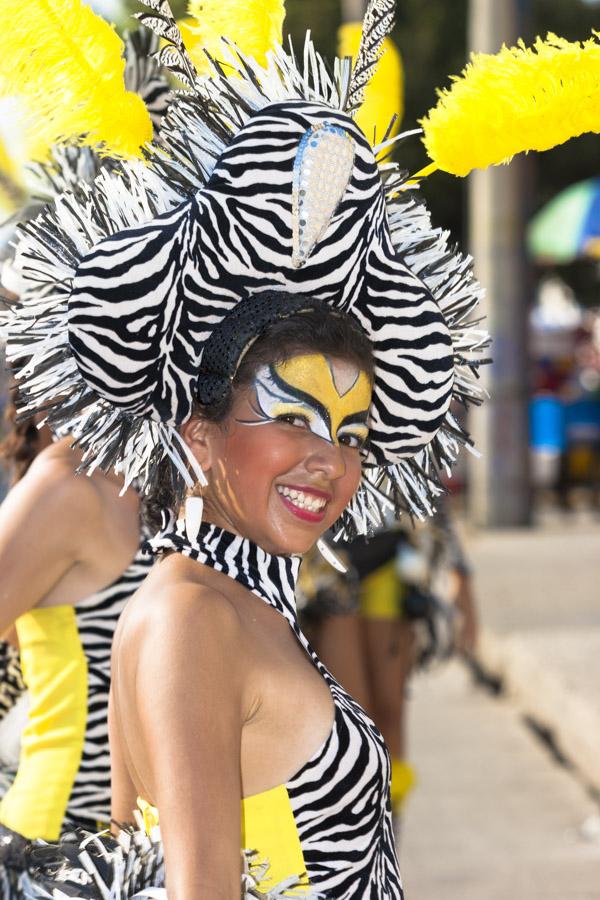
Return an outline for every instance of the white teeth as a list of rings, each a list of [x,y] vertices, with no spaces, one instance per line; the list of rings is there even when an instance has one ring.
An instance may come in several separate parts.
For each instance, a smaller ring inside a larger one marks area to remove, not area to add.
[[[292,489],[285,486],[277,486],[278,492],[284,496],[289,497],[297,507],[314,512],[320,512],[325,506],[327,502],[326,499],[315,496],[296,489]]]

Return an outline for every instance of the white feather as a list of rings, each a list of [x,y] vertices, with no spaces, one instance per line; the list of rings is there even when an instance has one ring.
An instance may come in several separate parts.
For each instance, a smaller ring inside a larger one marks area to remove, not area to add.
[[[196,544],[198,540],[198,536],[202,522],[203,512],[203,498],[198,496],[191,496],[186,499],[185,506],[185,525],[187,537],[192,545]]]

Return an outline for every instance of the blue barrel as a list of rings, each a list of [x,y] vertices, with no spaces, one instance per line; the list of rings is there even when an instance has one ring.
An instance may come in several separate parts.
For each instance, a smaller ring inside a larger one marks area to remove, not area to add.
[[[533,449],[538,451],[561,452],[565,450],[567,441],[566,430],[566,421],[565,408],[561,399],[551,395],[541,395],[533,398],[530,403],[530,444]]]

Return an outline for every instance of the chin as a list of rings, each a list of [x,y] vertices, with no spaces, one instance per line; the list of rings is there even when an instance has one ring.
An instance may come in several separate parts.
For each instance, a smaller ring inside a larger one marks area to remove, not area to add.
[[[292,543],[287,547],[279,552],[279,555],[294,556],[303,556],[309,552],[315,545],[319,539],[320,535],[309,541],[297,542]]]
[[[269,506],[263,513],[252,516],[248,510],[244,510],[243,520],[241,516],[236,523],[236,531],[249,539],[268,553],[277,556],[302,556],[309,552],[334,523],[338,521],[341,514],[340,503],[335,503],[321,521],[305,522],[276,507]]]
[[[307,529],[289,528],[283,526],[275,527],[271,526],[264,529],[248,528],[245,536],[272,556],[302,556],[312,548],[330,525],[324,523],[323,527]]]
[[[330,523],[324,523],[322,527],[301,533],[296,529],[282,529],[274,533],[264,536],[263,540],[255,542],[272,555],[285,556],[303,556],[313,548],[319,539],[330,527]]]

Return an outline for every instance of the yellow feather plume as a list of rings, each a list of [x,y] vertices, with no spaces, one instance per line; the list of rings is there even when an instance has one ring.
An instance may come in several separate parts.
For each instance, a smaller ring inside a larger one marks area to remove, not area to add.
[[[199,74],[209,74],[210,68],[204,50],[208,51],[214,58],[219,59],[222,48],[222,38],[225,37],[232,41],[246,54],[253,57],[261,64],[265,64],[267,52],[273,47],[282,43],[282,33],[285,14],[285,0],[189,0],[189,17],[179,24],[185,44]]]
[[[355,120],[367,138],[374,144],[382,140],[395,113],[398,117],[389,136],[397,135],[403,114],[404,96],[404,76],[401,56],[393,40],[388,37],[384,41],[383,52],[374,75],[366,88],[364,102],[355,115]],[[348,56],[355,58],[358,52],[362,33],[362,23],[346,23],[341,26],[338,32],[338,54],[343,57]]]
[[[80,0],[0,0],[0,97],[18,97],[28,111],[31,137],[31,160],[43,160],[51,146],[61,140],[82,142],[94,146],[101,145],[104,153],[125,157],[139,156],[142,145],[152,138],[151,120],[143,101],[124,87],[123,44],[113,28]]]
[[[509,161],[515,154],[532,150],[544,151],[587,132],[600,133],[600,41],[596,32],[594,37],[582,43],[568,41],[551,34],[544,40],[538,38],[533,47],[527,48],[521,40],[516,47],[504,47],[497,55],[473,54],[470,63],[449,90],[440,91],[438,104],[422,121],[425,147],[437,168],[456,175],[467,175],[471,170]]]

